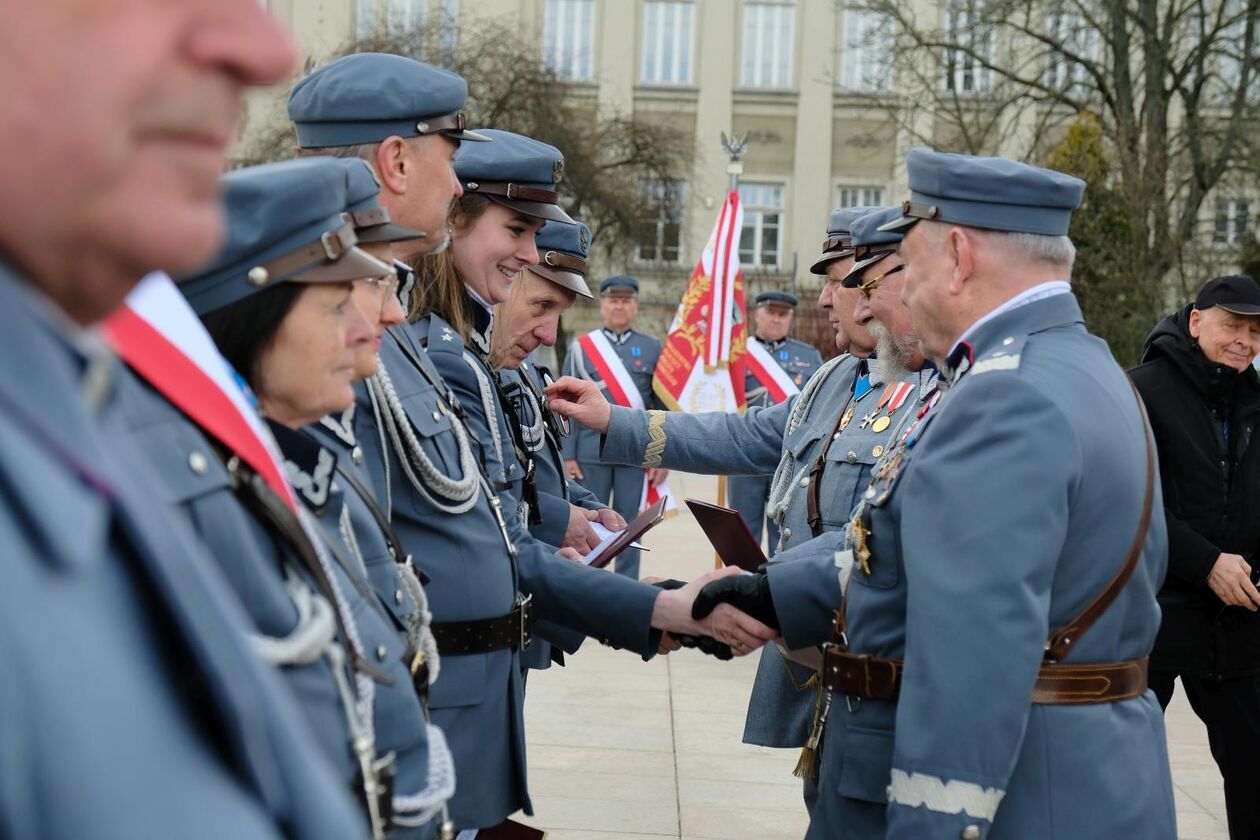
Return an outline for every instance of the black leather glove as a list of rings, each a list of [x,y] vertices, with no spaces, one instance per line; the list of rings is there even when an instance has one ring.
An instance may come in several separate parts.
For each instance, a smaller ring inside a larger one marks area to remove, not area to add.
[[[733,659],[733,652],[729,646],[708,636],[686,634],[670,633],[671,637],[675,639],[682,647],[697,650],[723,661]],[[665,579],[650,584],[664,590],[676,590],[685,586],[686,582],[674,579]]]
[[[779,623],[766,574],[759,572],[751,574],[729,575],[706,584],[697,595],[692,608],[692,617],[697,620],[707,617],[720,603],[728,603],[755,619],[774,629],[779,629]]]

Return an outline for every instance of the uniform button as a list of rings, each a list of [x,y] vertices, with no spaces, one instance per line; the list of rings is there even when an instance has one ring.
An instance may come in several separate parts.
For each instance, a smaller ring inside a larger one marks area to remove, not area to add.
[[[809,483],[809,477],[805,477],[801,479],[800,484],[801,487],[808,487]]]
[[[840,436],[840,432],[833,433],[832,440],[837,440]]]
[[[1004,339],[1002,343],[1004,346],[1008,346],[1014,343],[1014,338],[1009,336]]]
[[[516,466],[517,465],[513,464],[508,466],[507,472],[510,474],[514,473]]]
[[[394,599],[397,606],[402,606],[404,602],[404,593],[400,589],[395,591]]]
[[[362,464],[364,455],[361,447],[355,446],[351,453],[352,460],[357,465]]]
[[[388,651],[387,647],[383,643],[377,647],[376,651],[376,655],[379,661],[384,662],[388,655]]]
[[[434,411],[432,414],[433,419],[435,422],[440,420],[440,415],[438,411]]]
[[[188,463],[190,468],[195,474],[200,475],[204,474],[208,467],[208,462],[206,458],[202,453],[194,451],[188,457]]]
[[[969,825],[962,830],[961,835],[962,840],[978,840],[981,836],[981,831],[979,827],[975,825]]]
[[[886,801],[891,802],[892,798],[892,789],[891,785],[887,785],[885,791],[885,795]]]
[[[783,539],[790,539],[792,535],[792,532],[790,528],[784,528],[782,532]]]
[[[853,451],[849,451],[846,456],[848,463],[855,463],[857,458],[857,454]]]

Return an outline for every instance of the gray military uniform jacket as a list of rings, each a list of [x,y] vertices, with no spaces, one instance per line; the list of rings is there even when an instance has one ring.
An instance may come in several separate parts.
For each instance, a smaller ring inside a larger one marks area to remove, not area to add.
[[[249,619],[196,538],[150,492],[157,481],[140,449],[110,432],[117,362],[93,360],[69,338],[69,331],[19,279],[0,268],[0,540],[5,552],[5,581],[0,593],[0,741],[0,836],[51,838],[140,838],[178,835],[191,838],[356,837],[365,834],[364,822],[275,673],[260,662],[244,636]]]
[[[652,387],[653,374],[662,349],[661,340],[631,328],[619,334],[607,329],[603,330],[641,394],[644,406],[650,408],[663,408]],[[600,443],[598,434],[576,425],[572,432],[564,441],[564,458],[593,463],[600,460]],[[570,346],[563,370],[564,374],[588,380],[603,385],[602,378],[576,340]]]
[[[1133,392],[1102,341],[1086,333],[1075,298],[1064,293],[1001,312],[976,330],[943,378],[953,383],[895,453],[881,462],[855,519],[868,532],[869,574],[853,564],[847,600],[848,640],[853,653],[905,660],[899,699],[836,703],[828,722],[818,806],[809,837],[1172,838],[1176,830],[1161,711],[1151,692],[1132,700],[1077,706],[1031,704],[1032,690],[1047,638],[1107,586],[1121,564],[1139,524],[1147,470],[1143,421]],[[1166,530],[1159,516],[1152,518],[1137,569],[1119,597],[1069,654],[1068,663],[1114,663],[1147,656],[1160,620],[1155,597],[1166,567]],[[828,639],[847,555],[771,564],[767,572],[786,641],[796,648]]]
[[[482,398],[475,370],[467,364],[462,338],[439,317],[427,317],[416,323],[388,331],[381,348],[382,372],[358,389],[355,431],[377,497],[386,503],[405,550],[418,558],[430,580],[426,588],[436,623],[497,618],[513,610],[518,590],[532,596],[537,615],[651,657],[660,637],[649,629],[654,594],[645,587],[632,593],[611,578],[558,557],[533,540],[514,513],[515,500],[504,490],[488,489],[491,481],[506,486],[506,467],[492,455],[507,437],[499,427],[492,432],[483,409],[474,414],[468,407]],[[429,702],[434,722],[446,733],[460,783],[450,804],[452,818],[459,828],[493,827],[514,811],[531,808],[526,786],[521,668],[517,649],[500,649],[489,653],[443,657],[441,677],[433,684]],[[501,506],[506,540],[491,499]],[[518,547],[513,558],[506,542]]]
[[[775,361],[784,371],[798,389],[804,388],[805,384],[824,363],[820,352],[810,344],[789,337],[773,341],[766,341],[754,336],[748,340],[760,342]],[[745,388],[745,405],[749,407],[758,406],[765,407],[771,405],[773,401],[768,391],[752,373],[747,373]]]

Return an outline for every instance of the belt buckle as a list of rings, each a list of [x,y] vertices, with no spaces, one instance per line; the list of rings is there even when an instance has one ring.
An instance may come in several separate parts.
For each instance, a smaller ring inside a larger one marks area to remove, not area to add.
[[[524,651],[532,642],[532,634],[530,630],[530,624],[529,620],[531,616],[532,602],[532,593],[517,601],[517,610],[520,622],[519,633],[519,650]]]

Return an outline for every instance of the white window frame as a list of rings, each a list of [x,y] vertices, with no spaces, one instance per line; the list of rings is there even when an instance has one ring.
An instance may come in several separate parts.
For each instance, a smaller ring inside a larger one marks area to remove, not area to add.
[[[739,241],[741,266],[753,270],[779,270],[782,264],[786,224],[786,200],[787,184],[781,181],[758,181],[750,180],[740,184],[740,198],[743,205],[744,219]],[[772,262],[765,262],[765,251],[762,246],[766,228],[771,226],[775,231],[775,243],[774,258]],[[743,245],[744,231],[752,230],[751,258],[745,258]],[[746,192],[754,189],[768,191],[757,196],[756,203],[747,201]],[[778,191],[777,205],[765,200],[773,189]],[[774,216],[773,223],[767,223],[767,216]]]
[[[588,82],[594,80],[595,68],[596,20],[597,9],[595,0],[544,0],[543,51],[544,63],[565,81]]]
[[[740,87],[787,90],[793,89],[796,27],[796,6],[794,2],[769,2],[758,0],[758,2],[745,2],[743,6]]]
[[[385,5],[387,18],[386,23],[389,32],[399,34],[414,31],[422,30],[426,23],[428,7],[428,0],[385,0]]]
[[[841,183],[836,186],[836,208],[843,208],[865,206],[882,206],[884,195],[886,191],[884,185],[872,184]]]
[[[1244,244],[1247,237],[1255,235],[1255,213],[1260,203],[1247,197],[1235,196],[1227,198],[1217,198],[1215,202],[1211,232],[1211,242],[1217,246],[1234,246]]]
[[[653,227],[653,253],[645,254],[642,247],[645,243],[639,242],[634,243],[633,260],[639,263],[664,264],[672,265],[683,263],[685,258],[683,243],[685,221],[686,181],[648,180],[641,184],[644,201],[656,203],[658,211]],[[677,241],[672,243],[667,241],[667,228],[671,223],[677,226]],[[678,252],[674,260],[664,256],[666,249],[672,247]],[[666,197],[665,191],[672,188],[676,191],[671,203]],[[676,215],[676,219],[670,220],[671,209]]]
[[[838,76],[841,88],[848,91],[867,93],[883,93],[891,90],[893,39],[893,21],[889,15],[853,4],[845,4],[842,15],[843,35],[841,41]]]
[[[696,5],[692,0],[647,0],[643,6],[643,24],[640,81],[645,84],[686,86],[693,84]]]
[[[983,9],[984,0],[948,0],[945,10],[948,37],[952,42],[962,43],[965,38],[976,52],[992,61],[996,46],[996,28],[990,25],[986,26],[983,31],[976,31],[974,22],[975,12]],[[946,50],[945,54],[942,83],[945,89],[959,95],[983,94],[993,89],[993,74],[991,70],[982,66],[968,53],[962,50]]]
[[[378,32],[378,0],[356,0],[355,10],[356,14],[356,40],[361,43],[374,39]]]
[[[1088,60],[1096,59],[1098,52],[1098,32],[1079,15],[1064,13],[1054,13],[1048,20],[1048,35],[1051,40],[1063,45],[1074,54]],[[1044,83],[1052,90],[1061,91],[1073,96],[1080,96],[1087,93],[1092,82],[1086,67],[1076,61],[1070,61],[1058,51],[1053,49],[1047,53]]]

